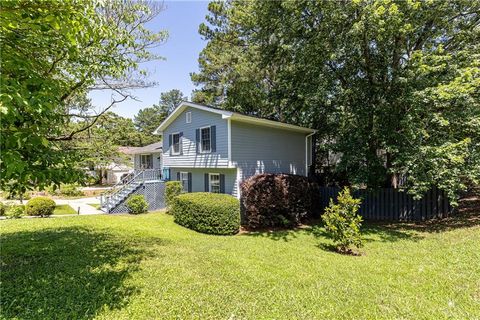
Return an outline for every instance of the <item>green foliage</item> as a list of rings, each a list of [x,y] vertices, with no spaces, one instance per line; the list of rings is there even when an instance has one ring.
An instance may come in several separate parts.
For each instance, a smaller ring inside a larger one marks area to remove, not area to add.
[[[70,196],[83,196],[84,194],[78,187],[78,185],[74,184],[64,184],[59,187],[59,192],[61,195]]]
[[[174,198],[184,192],[182,184],[180,181],[169,181],[165,183],[165,203],[168,209],[170,209],[173,203]]]
[[[203,192],[197,193],[188,193],[179,195],[173,199],[173,203],[171,207],[171,211],[174,216],[174,221],[183,226],[196,231],[209,234],[224,235],[230,235],[238,232],[240,225],[240,214],[239,201],[235,197],[228,195]]]
[[[325,209],[325,213],[322,215],[322,219],[325,224],[325,229],[329,237],[333,240],[339,251],[345,253],[349,251],[352,245],[358,248],[362,246],[362,240],[360,230],[362,218],[357,212],[361,203],[361,199],[354,199],[351,195],[349,190],[346,186],[343,191],[340,192],[337,198],[337,203],[334,203],[333,199],[330,200],[330,205]]]
[[[46,217],[52,215],[55,209],[55,201],[49,198],[45,197],[37,197],[28,201],[25,207],[25,212],[27,215],[36,216]]]
[[[9,205],[7,208],[6,213],[7,214],[5,214],[8,219],[16,219],[20,218],[27,213],[24,205]]]
[[[134,214],[139,214],[148,212],[148,203],[145,198],[144,195],[130,195],[126,202],[126,205],[129,211],[129,213]]]
[[[193,99],[227,109],[311,127],[318,130],[318,164],[325,164],[332,154],[342,154],[341,161],[330,166],[334,174],[346,176],[352,184],[365,184],[369,187],[396,186],[400,176],[407,177],[407,187],[418,197],[435,184],[449,194],[451,200],[470,183],[478,183],[480,179],[480,65],[479,16],[480,2],[471,0],[449,1],[291,1],[232,0],[210,2],[207,22],[200,26],[199,32],[208,42],[199,57],[200,71],[191,78],[200,87]]]
[[[20,1],[1,1],[0,20],[0,40],[2,44],[2,59],[0,74],[2,89],[0,96],[0,116],[2,120],[0,146],[2,153],[0,161],[0,189],[22,194],[26,189],[41,188],[54,184],[78,182],[83,176],[82,166],[78,164],[82,158],[81,152],[69,143],[77,133],[85,131],[97,121],[96,111],[100,109],[105,111],[130,97],[125,89],[145,85],[138,63],[160,58],[150,52],[151,48],[161,43],[166,38],[166,32],[151,32],[145,26],[162,8],[161,4],[150,4],[145,2],[119,1],[72,0],[58,1],[53,5],[41,1],[19,0]],[[109,105],[89,109],[85,104],[78,105],[70,103],[91,89],[113,89],[116,93],[115,100]],[[85,126],[80,126],[79,121],[86,121]]]

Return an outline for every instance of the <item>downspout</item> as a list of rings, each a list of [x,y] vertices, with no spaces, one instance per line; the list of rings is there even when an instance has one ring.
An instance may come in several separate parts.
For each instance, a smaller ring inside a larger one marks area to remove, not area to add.
[[[314,135],[315,135],[316,132],[312,132],[312,133],[307,135],[305,138],[305,165],[306,167],[305,176],[309,177],[308,166],[308,138]],[[313,149],[313,145],[312,143],[312,147]],[[313,157],[313,153],[312,151],[312,155]]]

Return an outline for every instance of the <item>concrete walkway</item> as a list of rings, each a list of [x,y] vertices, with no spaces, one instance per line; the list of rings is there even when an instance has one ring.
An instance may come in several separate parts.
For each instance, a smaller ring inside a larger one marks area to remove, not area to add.
[[[65,204],[70,206],[76,211],[80,210],[80,215],[84,215],[103,214],[104,212],[100,210],[99,210],[88,204],[100,204],[100,202],[98,198],[94,197],[89,197],[91,198],[69,199],[54,199],[57,205]]]

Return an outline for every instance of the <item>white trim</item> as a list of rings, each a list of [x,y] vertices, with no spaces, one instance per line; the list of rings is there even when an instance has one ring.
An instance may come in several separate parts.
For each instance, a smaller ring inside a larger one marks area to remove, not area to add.
[[[181,139],[180,134],[180,132],[175,132],[177,133],[171,133],[172,137],[172,145],[169,147],[172,148],[171,153],[171,155],[181,155],[181,150],[180,148],[182,147],[180,139]],[[179,147],[179,151],[177,152],[174,151],[174,135],[178,135],[179,137],[179,142],[178,140]]]
[[[230,116],[234,113],[228,111],[220,110],[212,108],[202,105],[185,101],[181,101],[174,110],[159,126],[153,133],[153,134],[157,135],[161,135],[164,129],[169,125],[182,113],[185,108],[190,107],[205,111],[206,111],[222,115],[223,116]]]
[[[199,146],[199,153],[204,154],[212,153],[212,135],[211,126],[205,126],[199,128],[199,139],[200,137]],[[206,129],[207,128],[211,131],[209,132],[210,138],[210,149],[208,150],[202,150],[202,129]]]
[[[190,102],[182,101],[175,109],[159,126],[152,134],[162,135],[164,129],[170,125],[173,121],[179,115],[188,107],[195,108],[197,109],[222,115],[222,118],[225,119],[231,118],[237,121],[246,122],[261,125],[283,129],[306,133],[312,133],[316,132],[316,130],[299,126],[284,123],[265,119],[257,118],[223,110],[221,110],[198,104]]]
[[[192,115],[191,111],[189,111],[185,113],[186,115],[186,123],[189,124],[191,123],[192,119]]]
[[[231,141],[232,143],[231,136],[232,138],[231,131],[231,118],[228,118],[227,121],[227,141],[228,159],[228,166],[231,167],[232,165],[232,146]]]
[[[240,181],[240,170],[237,166],[236,180],[237,190],[237,195],[236,193],[237,199],[239,199],[241,198]]]
[[[308,176],[308,139],[314,135],[316,133],[314,132],[306,136],[305,143],[305,176]]]

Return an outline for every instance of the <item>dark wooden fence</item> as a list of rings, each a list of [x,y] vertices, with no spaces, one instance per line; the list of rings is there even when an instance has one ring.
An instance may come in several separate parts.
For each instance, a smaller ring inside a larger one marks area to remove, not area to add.
[[[405,192],[402,192],[395,189],[388,189],[365,190],[357,190],[352,193],[354,197],[362,199],[362,203],[360,207],[359,212],[365,220],[388,221],[422,221],[434,218],[440,218],[445,217],[451,212],[452,208],[444,192],[435,188],[426,193],[422,199],[416,200],[410,195]],[[337,196],[341,189],[333,187],[322,187],[320,190],[320,199],[322,210],[329,204],[330,198],[336,200]]]

